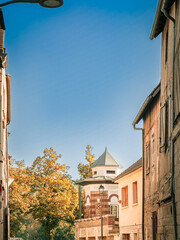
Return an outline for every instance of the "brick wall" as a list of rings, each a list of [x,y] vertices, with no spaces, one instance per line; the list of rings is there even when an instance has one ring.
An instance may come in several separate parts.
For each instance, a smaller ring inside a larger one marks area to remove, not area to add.
[[[99,192],[100,191],[91,191],[90,198],[90,205],[86,205],[85,203],[84,212],[84,218],[89,218],[96,217],[100,216],[101,212],[101,196]],[[103,215],[106,215],[110,213],[110,206],[108,204],[109,201],[108,196],[108,191],[104,191],[102,199],[102,200]]]

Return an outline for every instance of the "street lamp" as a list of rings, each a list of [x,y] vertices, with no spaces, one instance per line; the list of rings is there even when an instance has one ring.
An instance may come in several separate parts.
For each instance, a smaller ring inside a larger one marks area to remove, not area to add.
[[[61,7],[63,4],[63,0],[26,0],[28,1],[24,0],[11,0],[0,4],[0,8],[1,7],[11,4],[16,3],[38,3],[42,6],[48,8],[54,8]]]
[[[104,186],[101,184],[99,187],[99,192],[101,196],[101,240],[103,240],[103,214],[102,203],[102,199],[104,190]]]

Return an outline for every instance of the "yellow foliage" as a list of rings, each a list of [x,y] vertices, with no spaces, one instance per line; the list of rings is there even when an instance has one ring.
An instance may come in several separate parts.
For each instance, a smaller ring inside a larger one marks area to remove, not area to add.
[[[81,179],[89,178],[92,177],[92,171],[90,167],[94,162],[95,155],[91,153],[92,149],[91,145],[87,145],[85,152],[86,153],[86,157],[85,157],[88,162],[88,164],[85,164],[79,163],[78,167],[78,171],[81,177]]]
[[[30,208],[31,196],[30,194],[31,190],[31,185],[33,181],[33,175],[31,178],[30,175],[31,175],[29,169],[25,167],[24,161],[16,161],[11,160],[10,162],[9,173],[10,177],[14,179],[13,183],[10,185],[9,190],[9,202],[11,213],[10,223],[11,227],[10,226],[11,232],[11,236],[15,236],[15,232],[18,225],[20,225],[22,221],[25,217]]]
[[[31,168],[32,173],[34,176],[34,180],[32,184],[33,193],[35,194],[36,200],[34,204],[32,204],[32,210],[31,210],[33,217],[41,223],[45,229],[48,236],[54,235],[55,231],[59,224],[61,220],[73,221],[75,217],[74,216],[74,212],[78,205],[78,193],[72,181],[67,173],[67,168],[65,164],[61,164],[56,161],[62,156],[57,154],[51,147],[48,151],[44,151],[44,156],[36,158]]]
[[[10,194],[11,224],[11,235],[15,237],[15,231],[18,224],[19,226],[27,214],[31,214],[35,220],[37,220],[44,228],[46,234],[49,238],[53,236],[56,231],[56,229],[59,225],[60,221],[69,221],[73,222],[75,218],[74,213],[78,205],[78,192],[71,179],[67,172],[68,169],[65,164],[62,164],[58,161],[61,157],[61,155],[57,155],[56,151],[52,148],[48,149],[46,148],[42,157],[37,157],[33,163],[31,167],[25,167],[24,161],[16,162],[16,168],[11,163],[10,170],[10,177],[14,178],[14,182],[10,185]],[[20,229],[23,231],[25,228]]]

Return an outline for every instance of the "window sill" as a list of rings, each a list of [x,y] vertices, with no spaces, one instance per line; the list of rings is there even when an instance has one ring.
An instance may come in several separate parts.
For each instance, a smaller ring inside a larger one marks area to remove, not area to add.
[[[138,205],[138,203],[135,203],[131,205],[133,206],[133,207]]]
[[[126,209],[130,206],[125,206],[120,209]]]

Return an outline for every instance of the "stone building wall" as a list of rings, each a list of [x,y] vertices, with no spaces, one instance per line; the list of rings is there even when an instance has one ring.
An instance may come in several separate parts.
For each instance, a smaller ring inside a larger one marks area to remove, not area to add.
[[[172,199],[171,195],[172,173],[172,169],[173,155],[174,157],[175,168],[174,181],[175,182],[174,189],[177,220],[177,227],[178,239],[180,239],[180,184],[179,186],[180,178],[180,148],[179,150],[180,144],[180,2],[176,0],[170,10],[170,15],[175,18],[175,56],[174,89],[174,100],[173,97],[173,87],[172,89],[173,80],[173,36],[174,38],[173,31],[174,26],[172,21],[166,19],[166,23],[162,33],[162,48],[161,71],[161,84],[164,88],[161,94],[161,106],[167,102],[169,103],[168,120],[168,137],[167,150],[160,153],[160,161],[162,164],[162,168],[160,168],[159,181],[160,196],[159,227],[159,233],[161,237],[164,237],[164,239],[175,239],[175,235],[174,220]],[[168,59],[166,63],[164,58],[166,50],[166,37],[168,31]],[[174,123],[173,120],[173,113],[174,115]],[[174,107],[174,113],[172,112]]]
[[[142,240],[142,226],[140,223],[139,225],[133,226],[125,226],[120,228],[120,240],[123,240],[123,234],[125,234],[129,233],[130,235],[130,239],[133,240]]]
[[[176,204],[177,220],[177,226],[178,236],[178,240],[180,239],[180,136],[177,136],[179,137],[175,140],[174,145],[175,164],[175,198]]]
[[[95,218],[90,218],[86,219],[76,220],[75,225],[75,240],[100,240],[101,234],[101,218],[99,217],[93,217]],[[115,216],[110,215],[106,215],[104,216],[103,217],[103,236],[106,237],[106,240],[119,240],[119,228],[118,223],[116,220]]]
[[[175,88],[174,94],[174,98],[175,118],[174,129],[173,133],[174,151],[175,171],[175,196],[176,206],[177,220],[177,224],[178,240],[180,240],[180,1],[176,1],[176,22],[175,27],[176,27],[175,48],[175,83],[174,90]]]
[[[152,222],[153,212],[157,212],[159,218],[159,207],[157,203],[159,200],[159,171],[160,167],[159,154],[159,150],[160,128],[160,91],[148,109],[144,117],[144,162],[145,190],[145,194],[144,199],[145,197],[144,214],[144,225],[145,239],[153,239],[153,224]]]
[[[145,239],[162,240],[168,240],[175,239],[175,233],[172,194],[171,195],[172,187],[172,169],[173,157],[174,155],[175,169],[174,181],[175,183],[174,188],[177,219],[178,240],[180,239],[180,55],[179,51],[180,47],[180,1],[175,1],[170,10],[169,14],[176,19],[175,46],[175,63],[174,96],[173,100],[173,40],[173,30],[174,26],[173,22],[167,19],[162,33],[161,71],[161,90],[160,97],[159,116],[154,124],[152,122],[152,108],[155,112],[155,105],[152,105],[144,120],[145,136],[144,140],[145,164],[147,159],[146,152],[147,142],[149,141],[151,146],[154,140],[156,151],[152,155],[152,147],[150,150],[150,169],[148,174],[145,165]],[[173,106],[174,108],[174,123],[173,121]],[[164,132],[165,142],[163,138],[162,132]],[[156,134],[152,133],[153,130]]]

